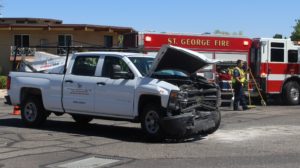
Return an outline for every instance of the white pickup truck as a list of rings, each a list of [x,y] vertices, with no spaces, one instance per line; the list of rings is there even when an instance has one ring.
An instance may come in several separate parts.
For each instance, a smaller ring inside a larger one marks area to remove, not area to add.
[[[199,53],[189,50],[173,46],[167,45],[161,48],[156,57],[145,54],[137,53],[115,52],[88,52],[76,53],[69,59],[65,73],[44,73],[10,72],[9,76],[8,95],[6,98],[6,103],[12,105],[19,105],[21,108],[21,118],[25,125],[33,127],[41,125],[51,113],[58,115],[66,113],[70,114],[76,122],[83,124],[89,122],[94,118],[125,120],[136,122],[140,122],[143,130],[149,138],[182,137],[194,134],[210,134],[217,130],[220,124],[221,118],[218,108],[220,103],[220,93],[218,88],[214,83],[210,83],[204,78],[195,74],[200,69],[216,62]]]

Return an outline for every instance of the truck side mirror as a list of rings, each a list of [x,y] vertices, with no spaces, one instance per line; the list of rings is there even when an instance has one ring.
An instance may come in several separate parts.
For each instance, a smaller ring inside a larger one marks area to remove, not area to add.
[[[115,74],[116,73],[121,72],[121,66],[119,65],[112,65],[113,69],[113,73]]]
[[[132,79],[134,78],[134,74],[130,72],[123,71],[121,70],[121,66],[119,65],[113,65],[113,74],[112,79]]]

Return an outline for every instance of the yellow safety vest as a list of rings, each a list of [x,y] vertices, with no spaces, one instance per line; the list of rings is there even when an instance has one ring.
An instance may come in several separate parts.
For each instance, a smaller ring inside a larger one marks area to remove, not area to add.
[[[231,82],[233,78],[233,74],[234,68],[229,68],[228,71],[229,76],[230,74],[231,80]]]
[[[246,79],[245,72],[243,70],[238,67],[233,68],[237,70],[238,70],[240,75],[239,77],[240,79],[241,84],[244,85],[245,81],[246,83]],[[235,84],[236,82],[236,81],[235,77],[232,77],[232,84]]]

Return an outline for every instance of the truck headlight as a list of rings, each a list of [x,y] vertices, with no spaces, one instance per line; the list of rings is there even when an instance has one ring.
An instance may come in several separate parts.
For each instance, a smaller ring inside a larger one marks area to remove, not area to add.
[[[179,92],[177,91],[171,91],[169,98],[168,107],[169,109],[174,110],[178,110],[179,108],[178,98]]]

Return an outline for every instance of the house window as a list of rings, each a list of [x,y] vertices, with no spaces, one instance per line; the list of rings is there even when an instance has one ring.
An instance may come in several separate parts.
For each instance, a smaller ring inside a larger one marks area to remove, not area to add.
[[[113,45],[113,36],[111,36],[105,35],[104,38],[104,47],[109,48],[111,48]]]
[[[15,35],[14,38],[14,45],[18,47],[29,47],[29,35]]]
[[[59,46],[71,46],[72,44],[72,36],[70,35],[59,35],[58,38],[58,42]]]
[[[72,36],[70,35],[59,35],[58,38],[58,46],[63,47],[71,46],[72,44]],[[65,55],[66,53],[66,48],[58,48],[57,51],[58,55]]]

